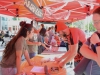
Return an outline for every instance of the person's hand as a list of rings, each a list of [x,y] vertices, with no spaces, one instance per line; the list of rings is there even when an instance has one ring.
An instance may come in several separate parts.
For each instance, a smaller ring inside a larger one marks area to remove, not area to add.
[[[41,63],[45,63],[50,61],[50,58],[43,58],[42,60],[41,58]]]
[[[58,64],[61,60],[61,59],[56,57],[55,56],[55,60]]]
[[[35,64],[31,62],[30,61],[29,66],[33,66]]]

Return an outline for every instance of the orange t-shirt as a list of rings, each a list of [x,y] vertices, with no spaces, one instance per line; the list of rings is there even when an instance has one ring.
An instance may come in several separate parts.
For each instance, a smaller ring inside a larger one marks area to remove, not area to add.
[[[86,38],[85,34],[81,29],[77,28],[70,28],[70,30],[74,44],[77,44],[79,41],[83,43],[86,42]]]

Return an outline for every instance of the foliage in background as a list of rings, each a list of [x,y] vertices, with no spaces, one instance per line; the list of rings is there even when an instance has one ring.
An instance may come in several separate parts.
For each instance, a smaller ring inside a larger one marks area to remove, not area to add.
[[[70,24],[70,27],[76,27],[86,31],[88,31],[89,28],[89,32],[93,32],[96,31],[96,30],[93,25],[92,21],[89,22],[89,27],[88,29],[88,24],[85,24],[83,20],[78,20],[80,21],[73,22],[73,24]],[[84,26],[85,26],[85,27],[84,28]]]
[[[93,32],[97,30],[95,29],[92,22],[90,22],[89,25],[89,32]],[[86,25],[85,29],[88,30],[88,25]]]
[[[80,21],[73,22],[73,27],[76,27],[82,29],[84,24],[84,21],[82,20],[78,20]]]

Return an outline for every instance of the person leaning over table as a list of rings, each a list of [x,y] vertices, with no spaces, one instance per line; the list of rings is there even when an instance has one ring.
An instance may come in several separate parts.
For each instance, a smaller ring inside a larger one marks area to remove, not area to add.
[[[40,54],[45,50],[49,50],[48,46],[47,48],[48,44],[45,43],[44,38],[46,34],[46,29],[44,28],[42,28],[39,33],[37,38],[39,43],[40,41],[41,43],[40,47],[39,45],[38,48],[38,54]]]
[[[81,29],[77,28],[70,28],[62,21],[58,21],[56,25],[57,25],[57,33],[58,31],[61,37],[63,36],[61,35],[66,35],[67,40],[69,45],[69,49],[64,55],[59,58],[55,58],[55,62],[56,60],[58,62],[60,67],[62,67],[67,63],[71,61],[76,55],[78,51],[78,44],[80,40],[83,44],[86,40],[85,34]]]
[[[35,38],[31,39],[30,39],[26,41],[29,49],[28,51],[29,53],[29,57],[32,58],[35,56],[36,56],[37,50],[38,50],[37,46],[41,46],[41,45],[47,50],[49,50],[49,48],[45,46],[46,45],[40,42],[35,42],[34,39]]]
[[[83,44],[80,50],[80,53],[85,57],[89,59],[91,59],[91,60],[88,64],[86,68],[85,74],[86,73],[85,75],[100,75],[100,37],[99,39],[100,35],[100,7],[97,8],[93,11],[93,15],[92,20],[93,18],[93,23],[94,29],[95,27],[97,31],[92,34],[90,38],[90,42],[88,39],[85,44]],[[91,48],[93,47],[94,45],[94,48]],[[94,52],[93,50],[94,49]]]
[[[35,42],[34,37],[33,38],[26,41],[29,49],[28,51],[29,53],[29,57],[32,58],[36,55],[38,48],[36,47],[41,45],[41,42]]]
[[[37,41],[34,37],[34,35],[33,36],[33,37],[27,40],[26,40],[29,50],[28,49],[29,55],[29,57],[32,58],[36,55],[38,49],[37,46],[41,45],[41,42],[37,42]],[[40,33],[38,32],[42,29],[42,25],[38,30],[34,28],[33,29],[35,35],[36,34]],[[32,21],[31,23],[33,23]]]
[[[19,31],[16,36],[12,38],[5,48],[4,53],[3,51],[3,56],[1,62],[1,74],[4,75],[21,75],[20,67],[21,63],[21,57],[24,53],[24,55],[29,65],[32,66],[33,65],[30,60],[28,53],[27,49],[28,51],[28,48],[26,42],[26,40],[33,37],[33,26],[32,25],[22,21],[21,23],[20,21],[20,25],[21,27]]]

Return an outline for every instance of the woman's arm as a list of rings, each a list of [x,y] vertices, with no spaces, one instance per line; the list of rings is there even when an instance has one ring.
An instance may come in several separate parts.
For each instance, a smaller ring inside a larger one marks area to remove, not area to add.
[[[80,49],[80,53],[85,57],[89,59],[91,59],[97,62],[98,64],[98,62],[97,58],[98,60],[97,54],[92,51],[88,46],[89,45],[83,44],[81,48]]]
[[[33,65],[31,61],[30,62],[29,54],[27,50],[25,50],[24,53],[24,55],[29,65],[32,66]]]
[[[49,50],[48,46],[47,48],[46,45],[43,43],[40,44],[45,48],[47,49],[45,50]]]
[[[70,51],[68,55],[65,55],[68,57],[64,59],[63,63],[65,64],[69,62],[73,59],[74,59],[75,55],[76,56],[78,48],[78,44],[73,44],[75,45],[70,45],[70,50],[68,51]]]
[[[37,33],[38,34],[42,28],[42,26],[39,26],[41,27],[37,30],[36,28],[35,30]]]
[[[59,58],[55,58],[56,61],[59,62],[60,62],[64,59],[68,57],[71,52],[70,49],[70,45],[67,46],[69,46],[69,50],[63,55]]]
[[[38,42],[34,42],[26,41],[27,43],[27,45],[41,45],[48,50],[48,46],[47,48],[44,43]]]
[[[31,42],[27,40],[27,42],[26,40],[27,45],[41,45],[41,42]]]
[[[60,63],[59,64],[60,67],[63,67],[65,64],[71,61],[76,55],[77,54],[77,50],[78,50],[78,44],[70,45],[70,50],[68,50],[69,51],[64,54],[63,56],[60,58]],[[62,59],[64,59],[63,61]],[[62,60],[62,61],[61,61]]]
[[[16,52],[16,62],[17,74],[20,74],[20,70],[21,58],[22,52],[23,51],[19,50],[17,51]]]
[[[91,36],[90,42],[91,41],[92,44],[97,45],[95,44],[100,42],[100,40],[99,36],[95,33]],[[95,52],[95,59],[94,59],[98,64],[100,67],[100,46],[96,46],[97,55]]]
[[[60,59],[64,59],[68,57],[71,51],[70,52],[70,47],[72,46],[68,45],[69,49]]]

